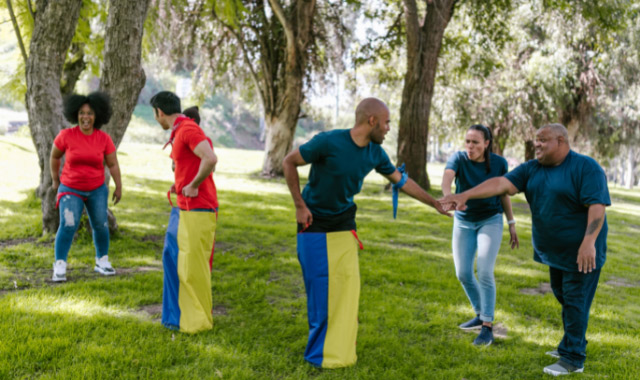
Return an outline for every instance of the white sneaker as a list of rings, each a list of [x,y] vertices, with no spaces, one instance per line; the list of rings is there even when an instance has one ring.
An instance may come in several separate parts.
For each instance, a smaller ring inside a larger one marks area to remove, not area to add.
[[[94,271],[106,276],[115,275],[116,273],[108,259],[108,255],[106,255],[100,258],[96,258],[96,264],[94,268]]]
[[[63,260],[56,260],[53,265],[53,272],[52,281],[55,282],[63,282],[67,280],[66,277],[66,271],[67,263]]]

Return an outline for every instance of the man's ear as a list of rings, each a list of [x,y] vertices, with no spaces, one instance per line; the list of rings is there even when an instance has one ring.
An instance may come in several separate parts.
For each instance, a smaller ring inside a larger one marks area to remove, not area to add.
[[[369,116],[368,121],[369,125],[373,127],[374,126],[375,126],[377,122],[377,118],[376,117],[372,115],[373,116]]]

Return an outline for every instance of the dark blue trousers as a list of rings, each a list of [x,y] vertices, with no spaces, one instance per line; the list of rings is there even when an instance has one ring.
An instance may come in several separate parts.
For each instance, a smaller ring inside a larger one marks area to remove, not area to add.
[[[587,343],[586,336],[590,308],[595,294],[600,274],[600,268],[589,273],[569,272],[550,267],[550,284],[555,296],[562,306],[562,317],[564,329],[564,335],[558,347],[558,352],[562,360],[574,366],[582,368],[586,357],[586,347]]]

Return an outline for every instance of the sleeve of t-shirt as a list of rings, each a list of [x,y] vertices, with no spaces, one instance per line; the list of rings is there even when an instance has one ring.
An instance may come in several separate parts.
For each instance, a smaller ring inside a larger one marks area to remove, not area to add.
[[[182,131],[181,136],[182,139],[185,144],[188,145],[191,150],[194,151],[197,145],[203,141],[207,140],[207,136],[204,133],[200,127],[194,126],[184,126],[185,129]]]
[[[66,137],[67,133],[65,133],[65,130],[61,130],[54,140],[54,144],[60,151],[65,152],[67,148],[67,144]]]
[[[450,156],[446,164],[445,169],[445,170],[448,169],[452,170],[457,173],[458,172],[459,158],[459,152],[456,152]]]
[[[520,192],[526,191],[526,185],[528,180],[529,174],[529,170],[528,166],[530,161],[521,164],[511,171],[505,174],[504,177],[508,179],[518,190]]]
[[[105,155],[111,154],[112,153],[116,151],[116,148],[113,142],[113,141],[109,135],[105,133],[106,137],[105,142]]]
[[[611,205],[611,203],[605,173],[598,163],[593,160],[588,160],[582,169],[582,178],[579,199],[581,204],[586,205],[596,204]]]
[[[380,151],[379,160],[378,164],[375,169],[376,171],[377,172],[383,175],[389,175],[395,172],[396,168],[391,162],[388,156],[384,150],[380,146]]]
[[[326,151],[327,137],[326,133],[320,133],[315,135],[312,139],[299,147],[300,153],[304,161],[308,163],[312,163],[318,161]]]

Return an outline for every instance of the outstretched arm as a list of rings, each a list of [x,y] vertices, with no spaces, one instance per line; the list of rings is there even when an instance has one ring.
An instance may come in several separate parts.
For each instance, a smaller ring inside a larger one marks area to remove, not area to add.
[[[408,178],[406,184],[400,189],[404,192],[415,199],[423,203],[436,209],[439,213],[444,215],[451,216],[451,214],[443,209],[442,205],[430,195],[423,189],[414,181],[410,178]],[[383,175],[394,184],[398,183],[402,179],[402,175],[397,169],[394,172],[388,175]]]
[[[300,189],[299,177],[297,167],[306,165],[307,163],[301,156],[299,149],[296,149],[288,154],[283,161],[283,169],[288,188],[293,199],[296,210],[296,222],[307,227],[313,223],[313,217],[302,197]]]
[[[596,265],[595,261],[596,257],[595,242],[604,223],[605,215],[605,205],[601,204],[594,204],[589,205],[587,226],[584,237],[578,252],[577,261],[579,272],[587,273],[596,269]]]
[[[458,194],[446,196],[439,200],[442,205],[455,204],[457,210],[461,210],[462,211],[466,209],[466,202],[470,199],[481,199],[504,194],[513,195],[519,191],[506,177],[495,177],[485,181],[478,185],[464,192]]]

